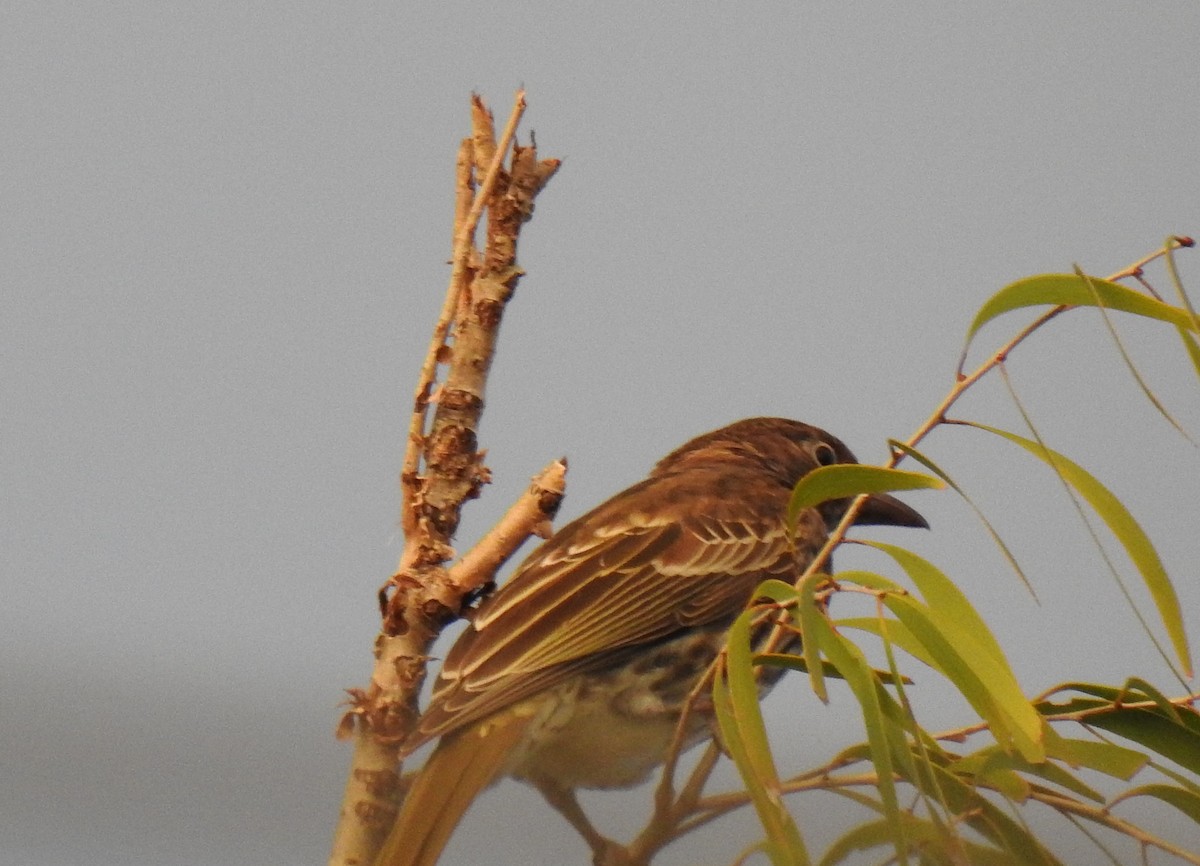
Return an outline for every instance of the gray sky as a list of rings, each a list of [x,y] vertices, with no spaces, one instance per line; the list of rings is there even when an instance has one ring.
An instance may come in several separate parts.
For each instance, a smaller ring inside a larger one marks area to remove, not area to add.
[[[80,4],[10,2],[0,40],[0,388],[5,409],[0,440],[0,844],[10,862],[34,865],[322,863],[349,753],[331,737],[343,688],[364,683],[376,620],[374,593],[398,557],[396,479],[414,378],[448,274],[452,165],[475,89],[504,117],[515,88],[525,85],[542,154],[565,159],[520,247],[526,276],[506,320],[481,434],[496,481],[464,522],[464,546],[491,522],[541,465],[565,452],[571,459],[566,518],[638,479],[659,456],[691,436],[750,414],[785,414],[830,428],[868,461],[915,428],[948,387],[966,324],[983,299],[1014,278],[1080,265],[1103,276],[1153,249],[1168,233],[1200,233],[1198,6],[1194,2],[606,4],[160,3]],[[1018,551],[1043,601],[1032,603],[965,508],[949,494],[911,496],[935,526],[932,533],[884,531],[954,573],[997,631],[1030,693],[1067,678],[1117,682],[1135,672],[1177,692],[1095,555],[1055,480],[1004,445],[961,429],[937,434],[927,448],[974,493]],[[1093,314],[1075,313],[1019,351],[1010,369],[1048,441],[1094,471],[1133,508],[1159,547],[1190,612],[1200,609],[1195,494],[1200,458],[1143,400]],[[582,847],[527,789],[510,784],[485,797],[450,850],[455,862],[586,862]],[[783,760],[800,769],[855,735],[846,701],[820,709],[797,679],[771,699]],[[1196,382],[1169,331],[1122,321],[1123,332],[1152,386],[1194,434],[1200,429]],[[753,831],[746,818],[664,854],[663,864],[728,862]],[[1009,426],[1020,424],[996,382],[969,398],[959,414]],[[828,842],[835,801],[796,801],[799,824]],[[620,835],[636,826],[620,798],[595,797],[601,823]],[[967,717],[933,692],[922,717],[935,728]],[[1026,320],[1017,313],[983,333],[991,347]],[[1200,286],[1194,252],[1180,259],[1193,294]],[[840,563],[884,569],[884,561],[854,552]]]

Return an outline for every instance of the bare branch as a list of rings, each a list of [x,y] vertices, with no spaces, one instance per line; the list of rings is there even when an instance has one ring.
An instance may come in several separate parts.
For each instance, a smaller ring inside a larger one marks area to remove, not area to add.
[[[532,479],[529,487],[494,527],[481,539],[449,570],[448,579],[467,594],[484,585],[531,534],[547,539],[552,531],[550,519],[555,513],[564,493],[565,486],[566,460],[560,459],[551,463]]]
[[[559,461],[546,468],[495,529],[452,570],[444,566],[455,554],[451,546],[464,502],[477,496],[490,477],[477,444],[477,427],[484,403],[485,387],[505,306],[522,274],[515,260],[519,230],[533,211],[533,200],[560,165],[557,160],[537,160],[536,148],[512,145],[525,105],[523,90],[518,95],[500,140],[496,142],[491,114],[477,95],[472,98],[472,136],[461,143],[457,156],[452,268],[448,290],[418,379],[401,478],[402,497],[401,524],[406,540],[397,571],[380,592],[382,628],[374,644],[375,663],[368,687],[349,690],[350,707],[339,725],[339,737],[354,737],[355,747],[329,863],[333,866],[361,866],[372,862],[394,820],[403,790],[397,767],[400,746],[417,719],[417,701],[430,645],[444,626],[458,616],[470,594],[492,579],[494,572],[530,534],[544,534],[562,496],[565,462]],[[487,240],[482,253],[475,248],[476,229],[487,211]],[[445,380],[437,386],[437,371],[444,364]],[[511,148],[511,166],[503,167]],[[427,412],[436,406],[431,424]]]

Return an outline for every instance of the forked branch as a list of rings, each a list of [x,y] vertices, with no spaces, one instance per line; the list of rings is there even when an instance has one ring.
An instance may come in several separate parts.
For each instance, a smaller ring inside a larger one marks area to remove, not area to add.
[[[522,273],[515,263],[518,235],[533,211],[533,200],[559,167],[559,160],[538,160],[535,147],[512,144],[525,107],[524,92],[518,92],[512,114],[497,141],[492,116],[478,96],[472,97],[472,135],[461,143],[456,164],[456,213],[450,283],[417,384],[402,474],[401,526],[406,540],[397,571],[380,591],[382,626],[375,643],[375,663],[368,687],[350,690],[350,708],[339,727],[339,735],[354,738],[354,753],[329,863],[333,866],[361,866],[372,862],[396,814],[401,794],[397,764],[400,746],[417,718],[417,697],[425,675],[426,654],[442,628],[460,614],[468,598],[491,581],[497,569],[532,534],[543,535],[562,498],[566,463],[554,460],[535,479],[498,525],[453,567],[444,565],[455,556],[452,544],[464,502],[477,496],[489,477],[476,435],[501,318]],[[477,230],[486,212],[484,249],[476,248]]]

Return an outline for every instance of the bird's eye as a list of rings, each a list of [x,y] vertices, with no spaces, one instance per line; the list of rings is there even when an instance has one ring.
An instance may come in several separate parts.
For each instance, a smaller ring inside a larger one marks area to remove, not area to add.
[[[813,453],[817,463],[821,466],[829,466],[837,463],[837,456],[833,448],[829,445],[825,443],[818,443],[815,447]]]

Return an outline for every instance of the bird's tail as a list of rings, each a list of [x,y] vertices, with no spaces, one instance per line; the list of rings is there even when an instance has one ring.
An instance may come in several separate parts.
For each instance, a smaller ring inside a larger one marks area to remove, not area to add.
[[[496,780],[529,722],[528,716],[502,712],[496,716],[444,736],[426,763],[418,773],[406,796],[397,819],[375,861],[375,866],[434,866],[460,820],[478,794]]]

